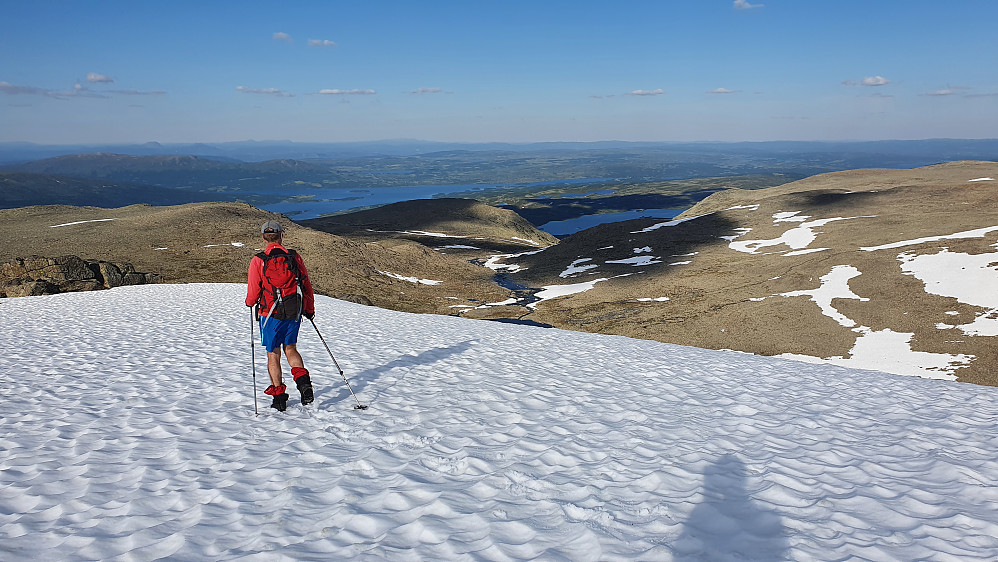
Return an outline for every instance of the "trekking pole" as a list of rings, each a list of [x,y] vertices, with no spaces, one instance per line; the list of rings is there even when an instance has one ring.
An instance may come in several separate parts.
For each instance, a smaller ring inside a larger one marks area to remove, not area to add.
[[[254,326],[255,320],[255,316],[253,308],[250,308],[251,326],[251,349],[253,381],[254,399],[254,409],[255,415],[258,415],[256,379],[255,366],[255,331]]]
[[[354,407],[354,409],[364,410],[369,407],[365,405],[361,405],[350,385],[343,371],[340,367],[324,338],[318,329],[313,319],[309,318],[317,334],[327,350],[336,367],[344,381],[350,393],[354,398],[357,403]]]

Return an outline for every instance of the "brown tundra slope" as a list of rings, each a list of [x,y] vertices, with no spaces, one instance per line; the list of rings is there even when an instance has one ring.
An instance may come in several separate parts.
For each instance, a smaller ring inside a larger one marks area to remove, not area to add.
[[[303,253],[317,292],[344,299],[403,311],[451,314],[455,304],[474,306],[507,298],[510,292],[495,284],[490,271],[455,256],[444,255],[414,242],[399,240],[371,243],[350,240],[295,224],[284,217],[240,203],[194,203],[185,205],[162,207],[139,205],[108,209],[95,207],[39,206],[0,210],[0,262],[33,255],[50,257],[73,255],[90,260],[131,263],[137,270],[158,274],[164,283],[219,282],[245,283],[250,258],[263,247],[258,228],[267,220],[281,220],[286,226],[286,245]]]
[[[954,162],[908,170],[871,169],[825,174],[763,190],[731,190],[712,195],[673,221],[645,219],[601,226],[576,234],[541,252],[505,258],[510,278],[529,287],[544,288],[538,301],[519,309],[524,318],[565,328],[629,336],[717,349],[730,349],[768,355],[786,354],[896,373],[998,385],[998,162]]]

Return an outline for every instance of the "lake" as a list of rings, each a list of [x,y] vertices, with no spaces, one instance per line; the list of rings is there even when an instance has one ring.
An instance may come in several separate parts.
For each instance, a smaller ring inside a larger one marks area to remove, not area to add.
[[[438,185],[426,186],[382,187],[361,189],[313,188],[305,188],[299,195],[285,191],[257,191],[253,193],[270,196],[279,195],[290,198],[296,195],[313,197],[308,199],[259,205],[263,209],[284,214],[295,220],[315,218],[323,215],[340,213],[365,207],[378,206],[407,200],[428,199],[456,194],[502,189],[516,190],[526,188],[566,185],[605,184],[614,178],[586,178],[573,180],[562,180],[516,184],[507,183],[499,184]]]
[[[598,225],[641,218],[673,219],[687,209],[642,209],[620,212],[593,214],[565,220],[547,222],[537,228],[556,236],[567,236]]]

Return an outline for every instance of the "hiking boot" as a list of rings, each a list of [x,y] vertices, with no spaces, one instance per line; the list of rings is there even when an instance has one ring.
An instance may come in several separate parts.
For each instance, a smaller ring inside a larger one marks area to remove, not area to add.
[[[304,368],[296,367],[292,369],[292,373],[294,380],[301,395],[301,404],[306,405],[312,403],[314,400],[314,394],[310,379],[309,372]]]
[[[286,392],[273,397],[273,401],[271,407],[276,409],[281,412],[285,411],[287,407],[287,403],[289,396]]]
[[[306,405],[312,403],[314,400],[314,394],[309,375],[304,375],[295,381],[301,395],[301,404]]]
[[[264,392],[265,394],[273,396],[273,400],[271,407],[276,409],[282,412],[286,410],[289,395],[285,392],[286,387],[283,383],[279,386],[270,385]]]

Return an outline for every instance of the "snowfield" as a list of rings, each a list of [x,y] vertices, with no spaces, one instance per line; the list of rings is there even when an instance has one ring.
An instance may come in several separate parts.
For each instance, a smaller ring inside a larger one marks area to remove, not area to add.
[[[0,300],[3,384],[0,389],[0,560],[99,560],[353,559],[368,560],[825,560],[857,557],[874,560],[993,560],[998,558],[998,389],[623,338],[449,317],[400,313],[318,297],[316,321],[367,411],[359,411],[310,325],[303,329],[299,345],[316,386],[316,403],[302,408],[296,390],[285,414],[268,408],[264,354],[255,354],[260,415],[254,415],[249,316],[242,285],[191,284],[123,287],[105,291]]]

